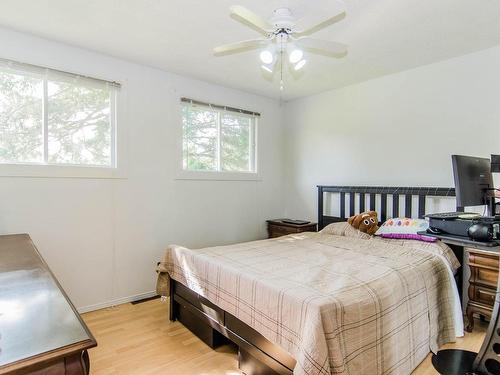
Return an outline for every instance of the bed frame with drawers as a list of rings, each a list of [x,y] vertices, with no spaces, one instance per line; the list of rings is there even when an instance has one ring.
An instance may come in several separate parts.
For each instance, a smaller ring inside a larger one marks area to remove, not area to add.
[[[192,290],[171,278],[170,283],[170,321],[178,320],[204,342],[212,348],[216,348],[231,341],[238,346],[239,367],[246,375],[291,375],[296,362],[288,353],[268,340],[254,329]],[[385,221],[389,212],[395,217],[399,216],[401,201],[405,201],[405,217],[412,217],[414,196],[418,202],[416,209],[419,218],[425,214],[426,199],[434,197],[442,198],[456,196],[453,188],[404,187],[331,186],[318,186],[318,230],[333,222],[347,221],[345,202],[349,203],[349,216],[368,209],[377,211],[381,220]],[[325,194],[336,194],[340,197],[339,202],[340,216],[325,215],[324,211],[325,199]],[[463,254],[457,254],[460,261]],[[461,278],[459,284],[459,291],[461,284]],[[392,202],[392,208],[388,202]],[[389,196],[393,198],[388,200]]]

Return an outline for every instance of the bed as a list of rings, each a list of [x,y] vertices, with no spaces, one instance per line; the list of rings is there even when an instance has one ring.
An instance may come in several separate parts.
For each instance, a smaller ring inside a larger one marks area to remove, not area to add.
[[[454,277],[460,265],[452,249],[441,243],[436,244],[365,237],[354,231],[345,223],[347,210],[350,215],[365,208],[377,208],[383,220],[388,214],[388,201],[392,202],[392,213],[398,213],[402,200],[408,215],[415,211],[421,216],[425,213],[425,201],[430,198],[455,196],[453,189],[419,188],[393,188],[318,186],[318,213],[319,233],[303,233],[267,240],[193,250],[173,245],[168,248],[159,267],[159,288],[161,293],[170,295],[170,320],[178,320],[214,349],[229,340],[238,345],[240,368],[248,375],[276,374],[410,374],[431,350],[462,335],[463,325],[458,290]],[[330,197],[325,203],[325,194],[339,195],[339,216],[325,215],[324,206],[334,204]]]

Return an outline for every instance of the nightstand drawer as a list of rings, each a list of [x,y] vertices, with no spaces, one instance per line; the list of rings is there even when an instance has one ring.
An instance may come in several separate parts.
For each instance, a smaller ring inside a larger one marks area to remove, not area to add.
[[[297,230],[293,228],[278,226],[273,225],[269,225],[268,228],[269,234],[270,232],[270,237],[273,238],[294,233],[297,233]]]
[[[491,289],[489,288],[476,285],[471,285],[469,289],[469,298],[473,301],[485,304],[492,307],[494,303],[496,294],[495,289]]]
[[[317,224],[315,223],[300,224],[298,225],[282,222],[280,218],[275,220],[267,220],[269,238],[274,238],[296,233],[307,232],[317,232]]]

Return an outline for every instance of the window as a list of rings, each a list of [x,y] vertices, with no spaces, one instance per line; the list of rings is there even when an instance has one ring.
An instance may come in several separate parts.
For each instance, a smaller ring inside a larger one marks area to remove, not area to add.
[[[83,166],[116,167],[115,147],[116,95],[118,84],[6,60],[0,60],[0,163],[8,164],[72,165]]]
[[[226,172],[237,172],[256,173],[256,126],[258,113],[202,103],[182,98],[183,151],[183,169],[187,171]]]

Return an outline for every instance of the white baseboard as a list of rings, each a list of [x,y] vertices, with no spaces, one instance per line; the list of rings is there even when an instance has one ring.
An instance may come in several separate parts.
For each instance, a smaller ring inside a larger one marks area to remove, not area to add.
[[[125,297],[120,298],[95,304],[77,308],[77,309],[80,314],[109,307],[114,306],[121,304],[132,302],[143,299],[153,297],[157,295],[156,291],[147,292],[131,296]]]

